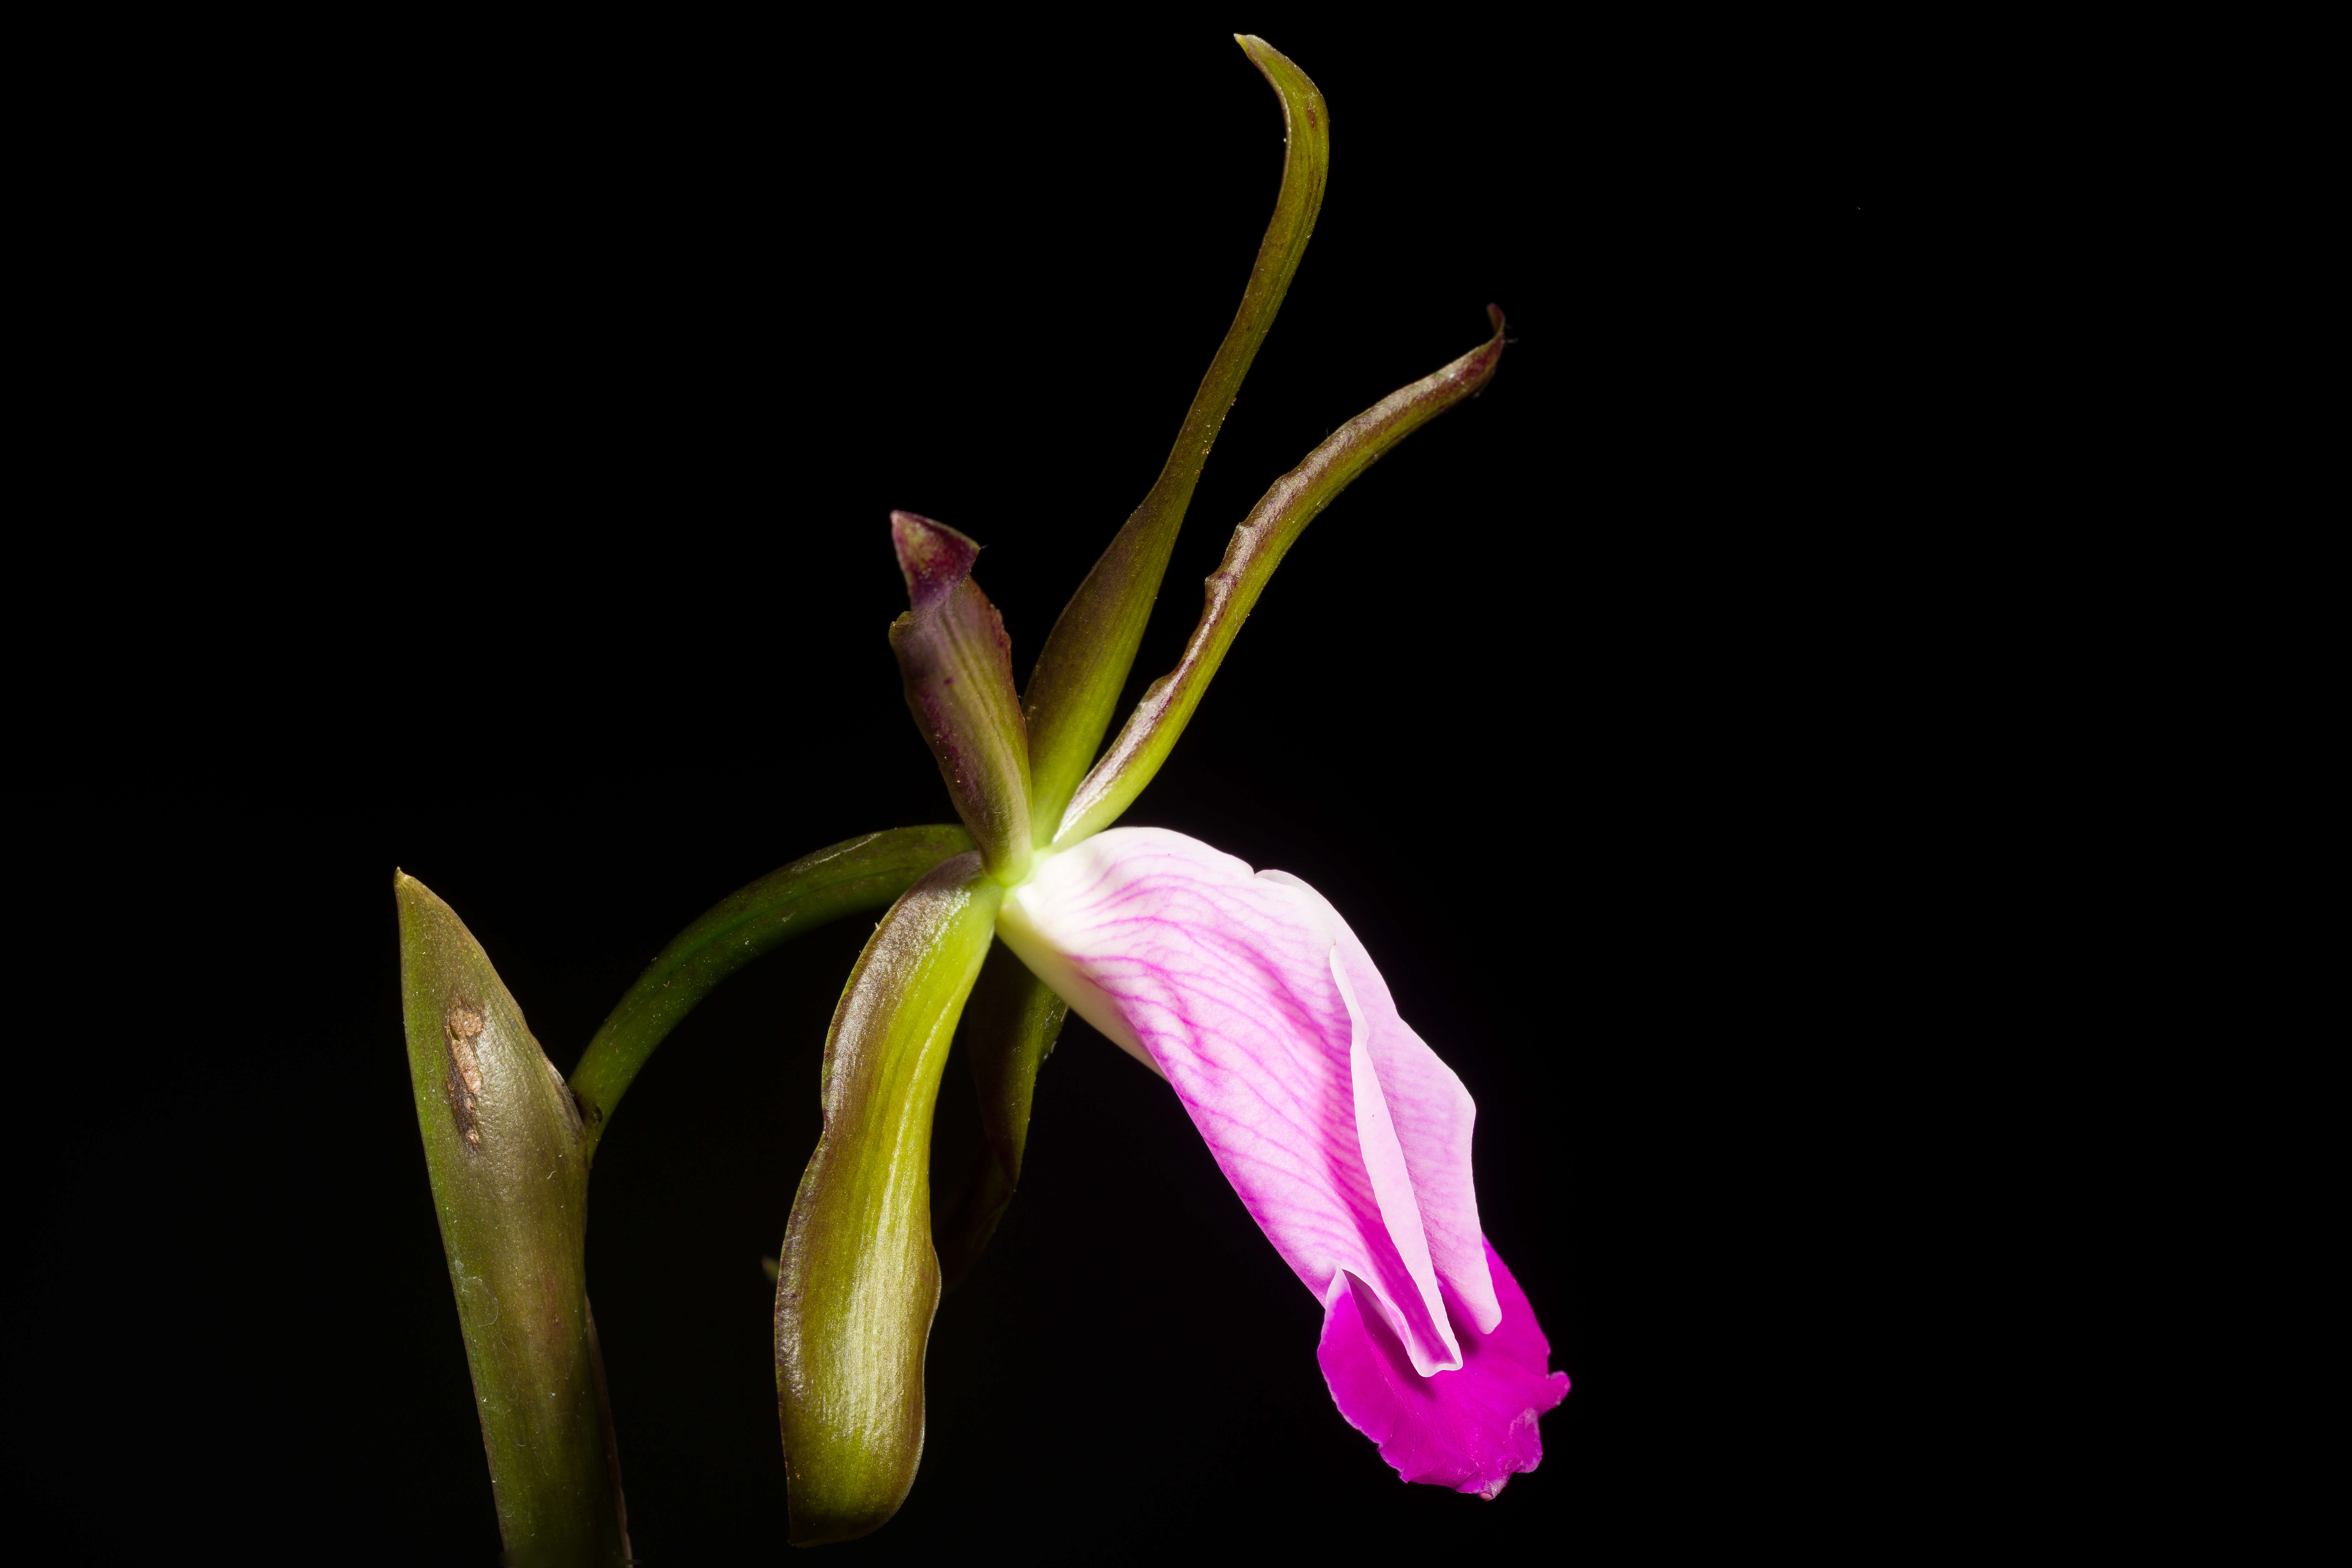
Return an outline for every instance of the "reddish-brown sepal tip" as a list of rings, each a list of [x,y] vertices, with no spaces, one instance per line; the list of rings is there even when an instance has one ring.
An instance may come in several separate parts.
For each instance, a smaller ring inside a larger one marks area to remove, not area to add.
[[[982,546],[957,531],[908,511],[892,511],[891,518],[894,546],[913,608],[922,610],[937,603],[969,576]]]

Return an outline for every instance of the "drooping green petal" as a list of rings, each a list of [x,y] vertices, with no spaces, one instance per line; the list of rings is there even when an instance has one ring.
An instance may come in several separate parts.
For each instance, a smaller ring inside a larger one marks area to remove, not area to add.
[[[394,873],[401,936],[403,1008],[415,1108],[474,1385],[508,1562],[556,1568],[622,1563],[629,1558],[618,1466],[584,1281],[583,1252],[587,1162],[578,1109],[482,950],[452,910],[414,879]]]
[[[958,826],[937,825],[872,833],[813,852],[732,893],[696,920],[662,951],[604,1022],[573,1071],[570,1083],[585,1120],[585,1146],[592,1156],[619,1101],[656,1046],[716,985],[752,960],[795,936],[847,915],[887,907],[928,869],[972,847],[970,836]]]
[[[1068,1012],[1067,1005],[1044,982],[1035,977],[1011,950],[1000,943],[992,948],[965,1011],[963,1035],[989,1144],[977,1154],[963,1196],[943,1226],[939,1247],[945,1289],[954,1289],[985,1249],[1019,1183],[1036,1072],[1052,1050]]]
[[[1101,744],[1134,658],[1187,507],[1214,441],[1290,285],[1315,225],[1327,183],[1329,152],[1328,113],[1320,92],[1298,67],[1258,37],[1237,36],[1237,41],[1281,100],[1286,128],[1286,161],[1280,191],[1239,309],[1193,399],[1159,479],[1063,611],[1044,646],[1024,697],[1030,747],[1034,841],[1041,846],[1052,840],[1067,803]]]
[[[1505,344],[1503,312],[1490,304],[1491,340],[1432,374],[1392,394],[1336,431],[1297,468],[1276,482],[1235,531],[1218,571],[1206,580],[1204,611],[1176,669],[1150,687],[1116,741],[1080,786],[1065,814],[1054,843],[1064,847],[1111,826],[1149,783],[1175,743],[1238,631],[1286,551],[1307,526],[1349,483],[1412,431],[1480,391],[1494,374]]]
[[[910,512],[891,513],[893,540],[912,606],[890,626],[890,643],[900,665],[907,702],[936,759],[950,794],[992,876],[1009,884],[1026,875],[1030,858],[1028,744],[1002,618],[970,574],[981,547],[959,531]]]
[[[780,1257],[775,1329],[778,1397],[787,1471],[791,1542],[807,1546],[864,1535],[887,1521],[907,1496],[919,1459],[924,1430],[923,1360],[941,1280],[930,1237],[929,1160],[933,1111],[942,1068],[965,1000],[987,954],[1003,891],[974,852],[946,862],[913,886],[883,920],[855,967],[828,1031],[823,1073],[824,1132],[799,1184]]]

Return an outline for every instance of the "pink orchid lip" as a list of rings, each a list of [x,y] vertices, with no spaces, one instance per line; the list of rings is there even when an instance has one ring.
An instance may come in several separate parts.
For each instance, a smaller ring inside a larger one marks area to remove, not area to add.
[[[1301,880],[1278,872],[1256,873],[1239,859],[1164,829],[1114,829],[1055,856],[1007,900],[999,935],[1087,1019],[1170,1080],[1254,1218],[1318,1300],[1343,1269],[1360,1279],[1423,1374],[1462,1364],[1441,1288],[1451,1289],[1484,1327],[1496,1314],[1468,1163],[1475,1107],[1454,1076],[1397,1016],[1384,982],[1339,914]]]
[[[1567,1373],[1549,1372],[1549,1347],[1523,1291],[1490,1243],[1486,1249],[1502,1310],[1492,1332],[1462,1325],[1463,1365],[1457,1370],[1418,1377],[1385,1320],[1360,1312],[1351,1280],[1343,1277],[1330,1293],[1317,1355],[1335,1403],[1349,1423],[1378,1445],[1381,1456],[1405,1481],[1441,1485],[1493,1500],[1514,1475],[1534,1470],[1542,1459],[1538,1419],[1563,1401],[1570,1387]]]
[[[1113,999],[1081,966],[1055,944],[1053,938],[1034,921],[1023,897],[1034,888],[1052,859],[1061,858],[1041,852],[1029,880],[1009,891],[998,913],[997,934],[1032,971],[1096,1029],[1157,1076],[1167,1077]]]
[[[1265,870],[1165,829],[1113,829],[1052,856],[1004,900],[997,933],[1087,1022],[1171,1083],[1253,1218],[1327,1310],[1325,1372],[1347,1418],[1433,1479],[1489,1494],[1541,1456],[1533,1422],[1565,1393],[1566,1380],[1543,1370],[1548,1349],[1528,1309],[1480,1230],[1470,1155],[1475,1108],[1458,1079],[1402,1018],[1371,957],[1329,902],[1295,876]]]

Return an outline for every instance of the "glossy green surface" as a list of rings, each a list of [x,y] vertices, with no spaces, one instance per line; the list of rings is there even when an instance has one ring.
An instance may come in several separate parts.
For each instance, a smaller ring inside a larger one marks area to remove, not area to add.
[[[1322,203],[1329,158],[1328,112],[1320,93],[1302,70],[1259,37],[1238,36],[1236,40],[1277,94],[1286,124],[1286,158],[1281,189],[1236,316],[1197,390],[1160,475],[1063,611],[1043,647],[1024,698],[1030,746],[1032,826],[1036,845],[1052,842],[1066,805],[1097,754],[1139,645],[1175,541],[1205,461],[1300,263]]]
[[[1003,888],[986,875],[977,852],[950,860],[912,887],[883,920],[855,967],[827,1034],[821,1089],[825,1128],[800,1183],[782,1248],[774,1321],[778,1399],[786,1465],[792,1542],[805,1546],[861,1536],[887,1521],[912,1486],[924,1438],[923,1361],[941,1281],[930,1236],[929,1143],[940,1079],[963,1005],[988,953]]]
[[[797,935],[848,915],[887,907],[920,876],[944,860],[972,848],[970,836],[958,826],[940,825],[895,829],[859,837],[814,852],[737,890],[695,921],[664,949],[603,1023],[571,1076],[586,1125],[585,1144],[592,1155],[621,1099],[656,1047],[719,984],[748,963]]]
[[[402,1001],[415,1108],[472,1377],[508,1562],[525,1567],[622,1563],[628,1552],[618,1468],[584,1284],[583,1248],[588,1162],[577,1107],[480,947],[451,910],[415,879],[395,873],[402,957]]]
[[[1150,686],[1117,739],[1072,798],[1055,842],[1065,847],[1108,827],[1135,799],[1170,753],[1244,622],[1284,555],[1310,521],[1358,476],[1415,429],[1479,392],[1494,374],[1506,342],[1501,311],[1488,307],[1493,334],[1487,342],[1430,375],[1393,393],[1336,431],[1297,468],[1276,481],[1234,534],[1218,570],[1206,581],[1204,611],[1176,669]]]

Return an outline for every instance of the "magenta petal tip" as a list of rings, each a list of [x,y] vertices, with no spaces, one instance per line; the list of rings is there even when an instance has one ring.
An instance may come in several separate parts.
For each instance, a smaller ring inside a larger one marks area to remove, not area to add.
[[[1422,1377],[1379,1312],[1362,1312],[1346,1276],[1333,1285],[1317,1356],[1335,1401],[1345,1419],[1378,1445],[1381,1456],[1405,1481],[1442,1485],[1492,1500],[1514,1475],[1534,1470],[1542,1459],[1538,1419],[1564,1399],[1570,1383],[1565,1373],[1549,1372],[1549,1348],[1523,1291],[1489,1243],[1486,1249],[1502,1314],[1493,1331],[1481,1334],[1461,1311],[1454,1314],[1464,1358],[1461,1369]]]

